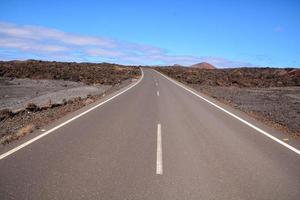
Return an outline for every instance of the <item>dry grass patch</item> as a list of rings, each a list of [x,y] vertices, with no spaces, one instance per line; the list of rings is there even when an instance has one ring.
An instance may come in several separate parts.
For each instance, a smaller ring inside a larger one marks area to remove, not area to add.
[[[6,144],[14,140],[16,140],[34,131],[35,127],[33,124],[29,124],[25,126],[20,129],[15,133],[10,135],[6,135],[1,138],[0,141],[1,144]]]
[[[18,132],[16,134],[17,138],[23,137],[24,136],[28,134],[29,133],[33,132],[34,128],[35,128],[33,124],[29,124],[24,127],[18,130]]]
[[[114,70],[118,71],[122,71],[127,70],[126,68],[118,66],[114,66]]]

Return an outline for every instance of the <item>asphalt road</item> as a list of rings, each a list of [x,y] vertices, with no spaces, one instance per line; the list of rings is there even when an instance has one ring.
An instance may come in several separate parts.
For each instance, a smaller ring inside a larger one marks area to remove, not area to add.
[[[300,199],[300,157],[297,153],[273,140],[184,89],[152,70],[144,69],[144,78],[135,86],[120,95],[43,137],[0,160],[0,199],[73,199],[181,199],[280,199]],[[2,149],[3,153],[40,134],[35,132],[32,136]],[[232,109],[231,111],[261,128],[260,124]],[[46,128],[50,129],[57,126],[58,122]],[[63,120],[76,116],[78,112]],[[268,133],[273,134],[272,129],[268,129]]]

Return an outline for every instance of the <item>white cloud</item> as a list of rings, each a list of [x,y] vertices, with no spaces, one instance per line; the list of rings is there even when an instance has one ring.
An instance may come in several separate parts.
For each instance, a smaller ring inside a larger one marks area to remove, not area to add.
[[[59,41],[65,44],[82,46],[87,45],[95,45],[103,47],[113,47],[115,46],[114,41],[109,39],[105,39],[100,37],[80,36],[81,35],[67,33],[59,30],[47,28],[36,26],[27,26],[29,25],[19,26],[14,24],[1,22],[0,25],[0,34],[2,34],[13,37],[26,39],[37,40],[52,40]]]
[[[70,61],[91,61],[95,62],[110,61],[123,64],[138,64],[154,65],[152,64],[169,65],[178,64],[185,65],[189,65],[205,61],[220,67],[231,67],[248,66],[252,64],[248,63],[238,62],[228,60],[223,58],[213,57],[200,57],[180,55],[172,55],[165,49],[149,45],[140,44],[121,41],[111,39],[102,37],[86,36],[65,32],[55,29],[36,26],[22,25],[18,25],[10,23],[0,22],[0,48],[2,49],[0,58],[5,59],[5,53],[3,53],[6,48],[8,52],[12,50],[16,51],[15,59],[20,59],[24,57],[24,55],[33,55],[34,58]]]
[[[64,46],[51,44],[42,44],[36,43],[29,41],[16,38],[14,39],[15,38],[3,37],[5,38],[0,38],[0,47],[3,48],[12,48],[21,50],[26,51],[32,51],[41,52],[39,51],[48,52],[60,52],[69,50],[70,49]]]
[[[116,51],[103,49],[99,48],[95,48],[93,49],[88,49],[84,52],[88,55],[91,56],[96,56],[111,57],[119,57],[124,55],[124,53]]]

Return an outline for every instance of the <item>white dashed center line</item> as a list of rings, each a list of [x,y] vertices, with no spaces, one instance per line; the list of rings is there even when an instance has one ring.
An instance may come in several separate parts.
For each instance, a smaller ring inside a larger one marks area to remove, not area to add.
[[[161,128],[161,124],[158,124],[157,127],[157,152],[156,169],[156,174],[161,175],[163,174],[162,156],[162,145]]]

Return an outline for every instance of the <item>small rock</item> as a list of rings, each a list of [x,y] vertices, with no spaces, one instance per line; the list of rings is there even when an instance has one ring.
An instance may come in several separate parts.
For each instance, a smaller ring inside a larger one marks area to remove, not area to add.
[[[4,120],[3,119],[12,117],[14,114],[11,110],[7,109],[2,109],[4,110],[0,110],[0,121]]]
[[[34,112],[39,110],[39,108],[36,104],[32,103],[29,103],[26,108],[26,110]]]

